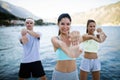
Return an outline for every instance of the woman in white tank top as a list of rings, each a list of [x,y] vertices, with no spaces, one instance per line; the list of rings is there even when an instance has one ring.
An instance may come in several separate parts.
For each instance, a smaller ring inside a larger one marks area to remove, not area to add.
[[[83,40],[84,51],[85,55],[84,53],[84,58],[81,62],[80,71],[80,80],[87,80],[87,78],[88,72],[92,72],[92,74],[93,80],[100,80],[100,70],[101,66],[100,62],[98,58],[97,52],[99,47],[98,43],[100,43],[104,42],[107,36],[105,34],[100,27],[97,31],[100,33],[96,35],[98,36],[96,36],[94,32],[95,32],[96,26],[96,22],[93,20],[88,20],[87,25],[87,27],[86,34],[85,34],[82,36]]]

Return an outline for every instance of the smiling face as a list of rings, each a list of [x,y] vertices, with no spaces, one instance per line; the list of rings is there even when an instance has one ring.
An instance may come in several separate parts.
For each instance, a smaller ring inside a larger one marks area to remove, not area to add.
[[[94,35],[94,34],[96,27],[96,22],[94,20],[90,19],[87,21],[87,26],[86,33],[91,34],[89,35]]]
[[[96,27],[96,23],[92,22],[91,21],[88,25],[87,30],[88,28],[88,34],[94,34],[95,29]]]
[[[66,18],[62,18],[60,22],[58,23],[59,29],[61,34],[68,34],[70,30],[70,28],[71,22],[69,18],[65,17]]]
[[[26,19],[25,24],[27,29],[29,30],[33,30],[34,22],[34,20],[32,19]]]

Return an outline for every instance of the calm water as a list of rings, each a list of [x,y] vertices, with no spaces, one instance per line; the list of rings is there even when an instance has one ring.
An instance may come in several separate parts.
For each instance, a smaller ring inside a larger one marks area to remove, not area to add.
[[[18,73],[21,56],[23,49],[22,51],[22,47],[20,44],[18,38],[18,34],[19,36],[20,30],[24,27],[18,26],[14,27],[1,27],[0,30],[0,80],[17,80],[18,78]],[[110,26],[108,27],[102,27],[105,32],[107,35],[108,36],[106,41],[100,45],[99,53],[98,54],[101,61],[102,66],[101,75],[101,80],[120,80],[120,26],[114,27],[110,27]],[[56,36],[58,33],[58,27],[54,26],[50,26],[44,27],[45,26],[41,27],[37,26],[36,25],[35,30],[42,32],[42,36],[40,44],[40,50],[41,58],[44,68],[45,71],[48,78],[48,80],[52,80],[51,79],[52,72],[56,63],[56,56],[53,50],[53,48],[51,42],[51,38],[52,36]],[[79,30],[83,35],[85,32],[85,27],[74,26],[73,28],[72,26],[72,30]],[[80,62],[83,56],[82,55],[77,59],[77,63],[78,69],[79,71]],[[91,80],[91,75],[89,74],[88,80]]]

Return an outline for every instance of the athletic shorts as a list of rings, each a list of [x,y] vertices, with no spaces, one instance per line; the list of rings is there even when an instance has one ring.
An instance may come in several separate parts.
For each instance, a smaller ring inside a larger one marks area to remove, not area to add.
[[[99,59],[90,59],[84,58],[81,62],[81,64],[80,69],[87,72],[100,71],[101,69],[101,65]]]
[[[78,71],[76,70],[72,72],[68,73],[61,72],[56,70],[53,71],[52,80],[79,80],[78,73]]]
[[[43,69],[43,67],[41,61],[34,61],[36,62],[26,63],[22,63],[20,64],[19,77],[22,78],[28,78],[32,77],[37,78],[41,77],[45,75],[45,73]]]

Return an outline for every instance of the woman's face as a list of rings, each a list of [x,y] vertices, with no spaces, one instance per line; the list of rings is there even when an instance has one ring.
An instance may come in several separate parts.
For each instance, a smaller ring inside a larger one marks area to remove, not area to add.
[[[71,22],[70,22],[69,18],[62,18],[60,22],[58,23],[59,29],[61,34],[68,34],[70,29]]]
[[[26,28],[29,30],[32,30],[34,25],[34,22],[31,20],[27,20],[25,24],[26,24]]]
[[[94,34],[95,29],[96,27],[96,23],[92,22],[91,21],[88,25],[88,33],[90,34]]]

